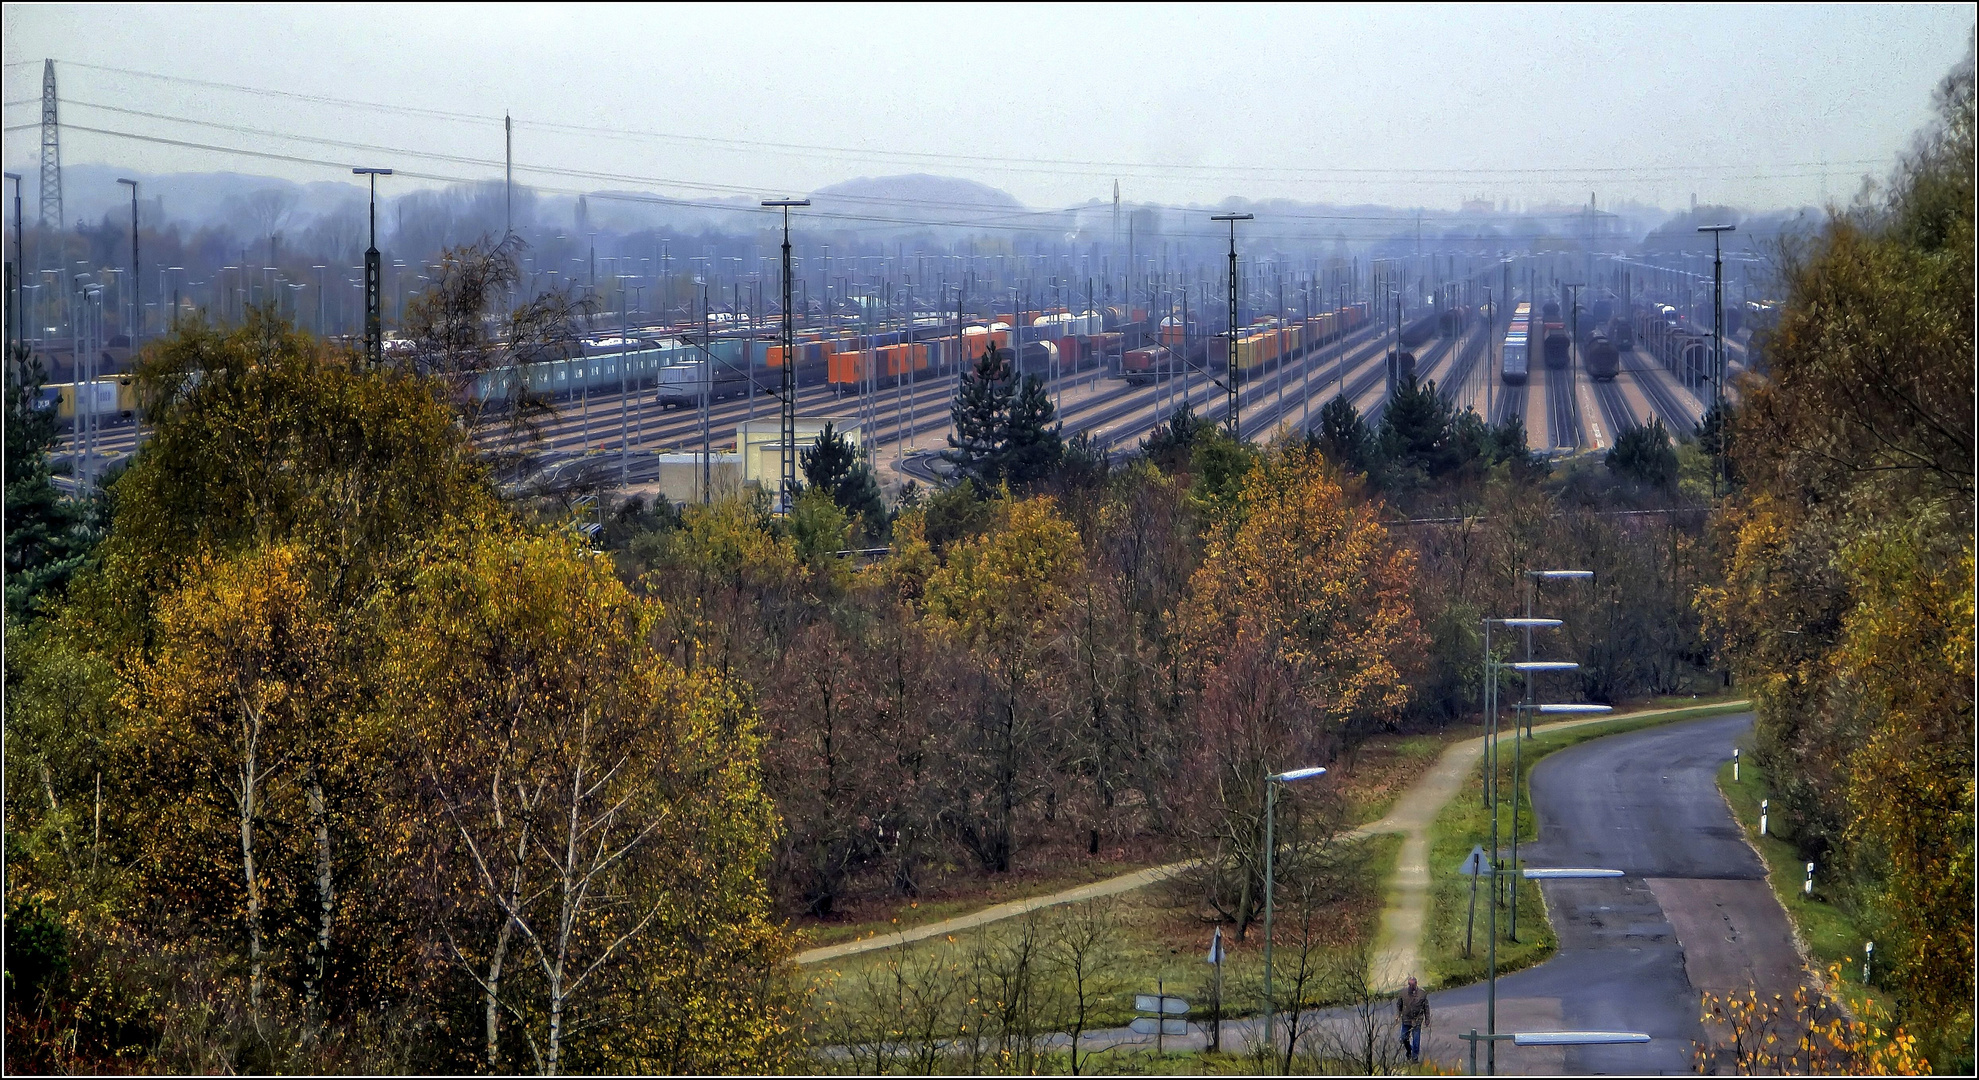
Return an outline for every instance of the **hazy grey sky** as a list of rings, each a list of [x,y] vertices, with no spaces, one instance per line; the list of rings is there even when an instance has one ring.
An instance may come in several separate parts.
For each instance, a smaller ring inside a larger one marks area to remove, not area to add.
[[[1690,196],[1757,209],[1848,197],[1865,171],[1880,175],[1930,113],[1931,88],[1964,53],[1974,20],[1971,6],[1291,6],[733,7],[713,5],[78,6],[7,4],[4,16],[6,159],[11,170],[35,162],[42,57],[55,57],[63,102],[63,163],[109,163],[147,172],[231,170],[308,180],[347,177],[349,164],[379,164],[444,178],[499,177],[504,109],[515,114],[518,180],[554,189],[641,188],[677,195],[793,193],[860,176],[927,171],[982,180],[1040,208],[1109,197],[1116,176],[1127,199],[1179,203],[1243,196],[1452,207],[1465,198],[1584,201],[1589,192],[1678,206]],[[85,127],[327,162],[310,165],[93,133]],[[385,109],[137,77],[103,67],[393,107]]]

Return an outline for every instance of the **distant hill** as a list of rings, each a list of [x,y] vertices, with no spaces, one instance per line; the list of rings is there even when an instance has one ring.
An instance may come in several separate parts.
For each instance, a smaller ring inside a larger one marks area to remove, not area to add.
[[[997,188],[969,180],[925,174],[908,174],[882,177],[862,177],[817,189],[810,196],[816,209],[849,218],[908,223],[939,222],[944,224],[1021,223],[1033,213],[1013,196]]]

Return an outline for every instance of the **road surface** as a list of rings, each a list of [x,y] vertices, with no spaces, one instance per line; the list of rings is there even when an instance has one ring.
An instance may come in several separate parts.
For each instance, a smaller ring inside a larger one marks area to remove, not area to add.
[[[1528,866],[1621,868],[1624,879],[1549,882],[1541,888],[1560,944],[1558,955],[1537,967],[1498,979],[1498,1029],[1641,1030],[1654,1038],[1651,1044],[1539,1050],[1500,1046],[1499,1073],[1691,1073],[1693,1044],[1700,1037],[1699,992],[1757,989],[1789,995],[1804,979],[1804,967],[1784,912],[1716,786],[1716,773],[1752,720],[1749,713],[1679,723],[1596,740],[1549,755],[1531,773],[1539,839],[1521,851]],[[1483,1025],[1485,986],[1479,984],[1433,995],[1433,1036],[1425,1051],[1446,1064],[1464,1064],[1468,1057],[1456,1035]]]

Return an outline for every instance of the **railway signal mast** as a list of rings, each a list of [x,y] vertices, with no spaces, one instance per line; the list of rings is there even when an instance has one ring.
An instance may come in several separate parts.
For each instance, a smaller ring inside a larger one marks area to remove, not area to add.
[[[1253,220],[1254,215],[1249,213],[1212,215],[1210,220],[1228,222],[1230,230],[1230,242],[1228,260],[1228,324],[1226,333],[1227,363],[1225,378],[1227,397],[1227,418],[1232,438],[1241,441],[1238,383],[1238,348],[1237,339],[1239,312],[1238,304],[1239,286],[1237,255],[1235,245],[1235,222]]]
[[[369,212],[370,230],[370,243],[365,255],[364,265],[366,306],[365,339],[366,359],[373,367],[382,363],[382,331],[381,298],[382,274],[380,253],[376,247],[376,209],[375,205],[376,177],[393,175],[391,169],[359,167],[352,170],[353,174],[368,176],[370,188]]]
[[[1736,225],[1711,225],[1698,227],[1698,231],[1711,233],[1714,243],[1714,279],[1713,328],[1714,356],[1713,360],[1714,404],[1719,430],[1717,435],[1718,469],[1714,481],[1715,494],[1722,494],[1728,483],[1725,460],[1724,405],[1724,378],[1726,373],[1723,334],[1723,278],[1722,274],[1721,233],[1735,231]]]
[[[789,235],[789,212],[791,207],[806,207],[811,204],[809,199],[792,200],[764,200],[762,206],[782,209],[784,223],[784,234],[782,246],[783,272],[781,375],[781,459],[780,480],[782,507],[787,514],[794,507],[797,493],[797,467],[795,439],[795,405],[796,395],[792,293],[791,245]]]

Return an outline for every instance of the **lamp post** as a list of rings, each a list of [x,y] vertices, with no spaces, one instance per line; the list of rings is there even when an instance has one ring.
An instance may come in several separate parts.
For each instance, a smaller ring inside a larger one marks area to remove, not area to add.
[[[1483,622],[1484,630],[1485,698],[1484,707],[1483,788],[1491,823],[1489,856],[1484,872],[1491,877],[1491,901],[1487,910],[1488,951],[1487,1032],[1495,1032],[1496,917],[1499,887],[1498,859],[1499,844],[1497,794],[1498,757],[1497,752],[1497,696],[1498,669],[1504,666],[1493,657],[1491,638],[1493,625],[1520,629],[1553,628],[1561,625],[1560,620],[1523,618],[1485,618]]]
[[[1714,480],[1714,494],[1722,494],[1722,489],[1728,486],[1728,476],[1725,463],[1724,410],[1724,396],[1723,389],[1725,369],[1723,334],[1722,274],[1721,233],[1735,230],[1735,225],[1710,225],[1698,227],[1697,231],[1710,233],[1713,237],[1714,249],[1713,270],[1713,328],[1714,356],[1712,369],[1714,409],[1717,415],[1718,470]]]
[[[138,343],[142,332],[141,282],[139,258],[138,203],[139,181],[119,177],[117,184],[129,186],[131,192],[132,290],[132,324],[128,331],[133,347]]]
[[[1525,738],[1531,738],[1531,718],[1535,709],[1546,712],[1573,712],[1610,711],[1604,706],[1535,706],[1533,699],[1531,672],[1549,670],[1575,670],[1579,665],[1556,662],[1552,663],[1534,661],[1531,630],[1544,620],[1533,620],[1533,610],[1538,582],[1550,580],[1591,580],[1594,572],[1583,570],[1529,570],[1524,572],[1528,586],[1525,609],[1526,622],[1524,640],[1526,656],[1523,664],[1513,666],[1525,674],[1524,701],[1520,706]],[[1515,723],[1515,748],[1512,838],[1512,864],[1516,869],[1519,832],[1518,784],[1520,776],[1521,736],[1519,725]],[[1516,941],[1516,909],[1517,891],[1514,887],[1510,903],[1509,922],[1510,940]]]
[[[1266,1041],[1276,1063],[1275,1020],[1275,1000],[1273,992],[1273,944],[1272,933],[1274,906],[1275,864],[1275,785],[1283,783],[1290,783],[1323,775],[1327,770],[1322,767],[1309,767],[1268,775],[1266,779],[1265,863],[1264,974]]]
[[[367,361],[374,366],[382,363],[381,269],[379,252],[376,246],[376,180],[379,175],[392,176],[392,169],[360,167],[352,170],[353,174],[367,176],[369,181],[369,216],[370,238],[364,259],[366,311],[365,320],[365,353]]]
[[[789,234],[789,212],[791,207],[808,207],[809,199],[764,200],[762,206],[780,208],[783,214],[784,235],[782,245],[782,284],[783,288],[780,396],[780,497],[784,512],[788,513],[794,506],[797,484],[795,413],[796,392],[792,298],[791,244]]]
[[[14,257],[10,279],[7,283],[8,291],[7,326],[13,336],[12,343],[19,344],[27,339],[22,330],[22,290],[27,287],[24,279],[25,271],[23,251],[22,187],[23,179],[22,173],[5,172],[4,177],[15,184],[14,209]]]
[[[1241,441],[1239,405],[1237,332],[1239,315],[1239,285],[1237,256],[1234,239],[1236,221],[1254,220],[1254,215],[1248,213],[1211,215],[1211,221],[1229,222],[1230,236],[1228,260],[1228,323],[1226,332],[1227,364],[1225,379],[1227,395],[1227,420],[1233,440]]]

